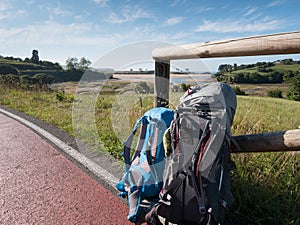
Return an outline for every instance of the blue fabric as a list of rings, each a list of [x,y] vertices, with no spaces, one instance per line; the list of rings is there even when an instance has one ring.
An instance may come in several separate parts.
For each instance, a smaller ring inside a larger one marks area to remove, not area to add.
[[[149,109],[142,117],[138,119],[131,134],[125,143],[124,142],[123,155],[125,164],[124,175],[121,181],[116,184],[116,186],[122,196],[127,195],[130,208],[128,218],[131,221],[135,221],[140,211],[139,205],[142,199],[146,197],[157,197],[162,187],[162,178],[164,166],[164,160],[165,154],[162,142],[164,132],[169,127],[174,116],[174,111],[163,107]],[[132,142],[137,130],[140,126],[146,126],[146,132],[143,144],[140,149],[135,151],[140,151],[139,157],[139,161],[137,165],[132,165],[134,158],[137,155],[130,156]],[[154,132],[158,128],[156,155],[155,159],[149,163],[149,158],[152,154]],[[145,170],[145,167],[150,169],[150,171]],[[124,188],[127,185],[129,189]]]

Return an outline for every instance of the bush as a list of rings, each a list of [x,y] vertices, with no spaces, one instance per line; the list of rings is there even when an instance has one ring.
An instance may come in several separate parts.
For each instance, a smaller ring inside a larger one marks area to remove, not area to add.
[[[297,75],[297,76],[292,79],[291,84],[291,88],[288,90],[287,94],[287,98],[291,100],[300,101],[300,74]]]
[[[267,92],[267,96],[270,97],[279,98],[283,98],[282,93],[283,92],[279,89],[275,89],[277,90],[271,90]]]
[[[16,68],[10,65],[0,65],[0,74],[5,75],[10,74],[17,75],[19,74],[19,70]]]
[[[74,100],[74,96],[72,95],[65,94],[64,91],[56,91],[55,96],[57,101],[58,100],[60,102],[73,102]]]
[[[243,91],[239,88],[241,87],[235,86],[233,87],[232,87],[236,95],[246,95],[245,91]]]
[[[180,86],[182,90],[186,91],[192,86],[190,84],[186,85],[188,84],[182,83]]]
[[[154,89],[145,82],[140,82],[136,85],[135,89],[138,94],[146,94],[153,93],[154,91]]]

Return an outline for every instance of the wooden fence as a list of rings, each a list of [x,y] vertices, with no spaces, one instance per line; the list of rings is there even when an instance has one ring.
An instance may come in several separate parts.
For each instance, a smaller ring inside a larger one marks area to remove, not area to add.
[[[157,107],[161,106],[165,108],[168,104],[169,97],[170,71],[170,61],[173,60],[188,59],[226,57],[249,56],[265,55],[286,54],[300,54],[300,31],[296,31],[294,32],[266,35],[219,41],[189,44],[180,46],[168,47],[156,49],[152,52],[152,56],[155,61],[155,106]],[[292,130],[259,134],[235,136],[233,139],[237,144],[233,151],[236,152],[257,152],[280,151],[300,151],[300,129]]]

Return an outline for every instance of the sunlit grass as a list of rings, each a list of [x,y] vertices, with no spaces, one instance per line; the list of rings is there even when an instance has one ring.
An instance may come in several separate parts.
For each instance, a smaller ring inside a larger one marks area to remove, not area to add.
[[[57,126],[71,135],[79,135],[83,141],[94,147],[98,146],[97,142],[103,142],[102,149],[121,161],[122,143],[131,130],[137,118],[153,106],[153,95],[141,95],[142,102],[136,101],[128,108],[128,112],[116,103],[117,99],[123,104],[130,100],[127,95],[118,96],[113,92],[122,88],[125,84],[108,87],[97,97],[92,114],[96,129],[96,133],[91,133],[91,124],[83,122],[80,126],[81,133],[77,133],[73,128],[72,120],[73,94],[63,94],[62,98],[57,96],[57,92],[29,91],[0,87],[0,104],[4,105],[41,119]],[[298,153],[257,153],[231,154],[237,166],[237,170],[234,174],[232,183],[234,195],[236,199],[233,209],[245,215],[260,224],[300,224],[300,157]],[[238,106],[232,129],[233,135],[250,134],[265,132],[271,132],[292,129],[297,129],[300,125],[300,102],[291,101],[280,99],[242,96],[238,96]],[[173,107],[175,107],[182,92],[171,95]],[[75,97],[75,105],[80,102]],[[85,120],[83,113],[81,120]],[[117,114],[111,113],[117,111]]]

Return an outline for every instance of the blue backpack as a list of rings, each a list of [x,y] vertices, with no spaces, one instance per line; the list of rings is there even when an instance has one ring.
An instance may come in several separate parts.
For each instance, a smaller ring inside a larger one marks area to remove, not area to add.
[[[142,117],[137,120],[132,132],[124,144],[123,155],[125,163],[124,176],[116,185],[117,189],[119,190],[122,197],[128,197],[129,211],[128,218],[131,222],[140,223],[144,221],[144,216],[147,212],[147,208],[151,208],[152,205],[155,204],[163,184],[163,173],[165,165],[164,158],[165,160],[165,152],[162,141],[165,130],[169,127],[174,116],[174,111],[166,108],[161,107],[159,108],[154,108],[146,112]],[[134,152],[132,149],[132,145],[136,132],[140,126],[140,133]]]

